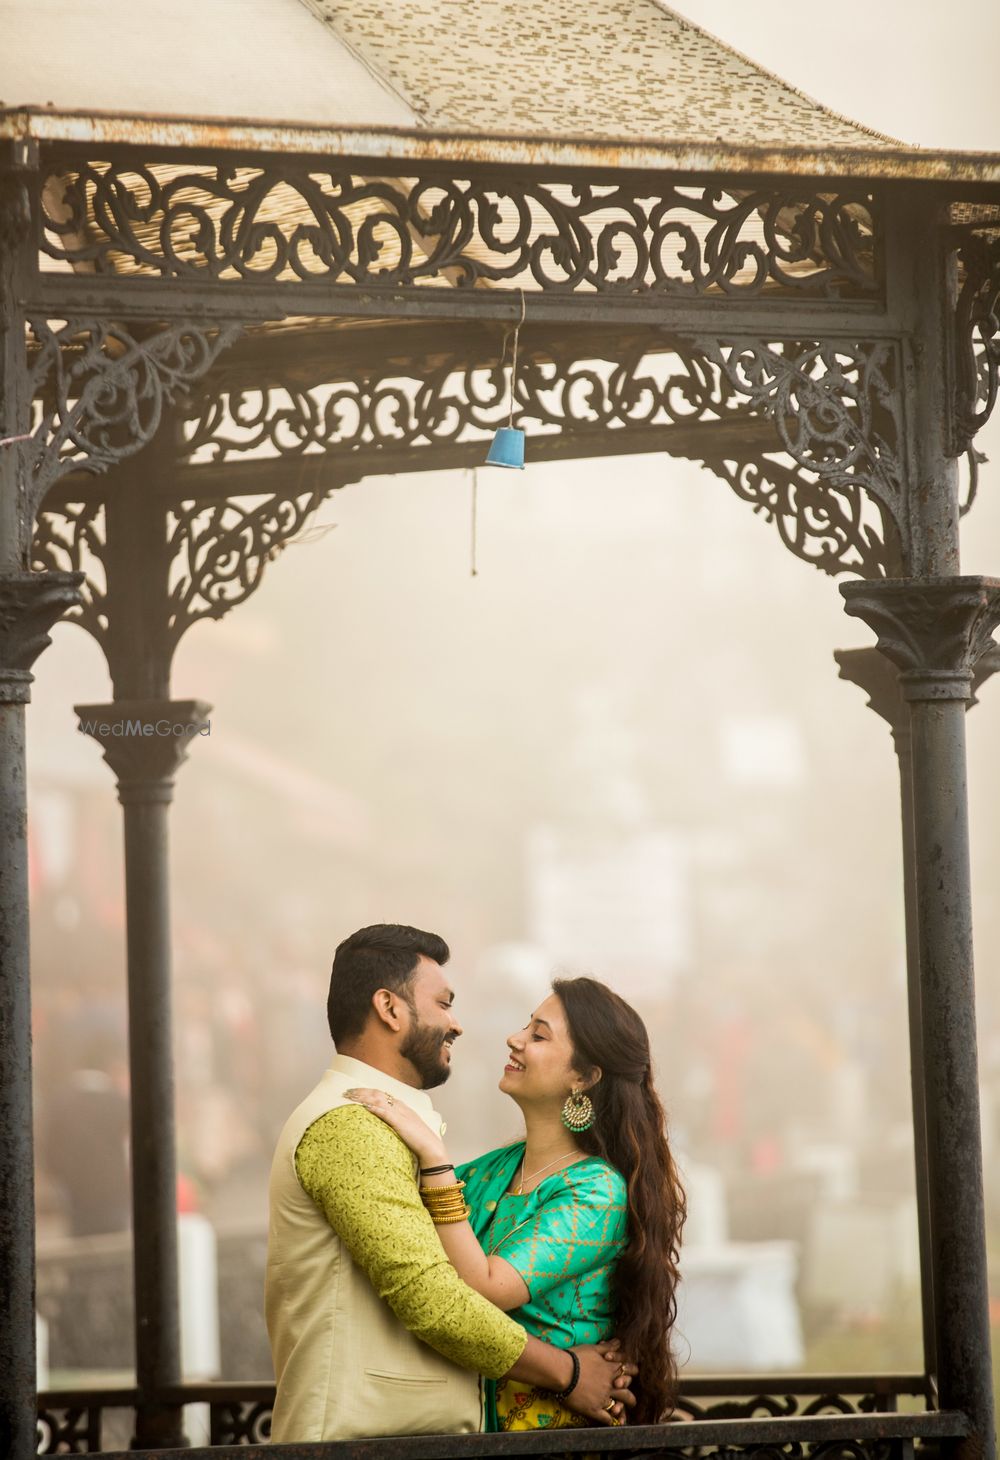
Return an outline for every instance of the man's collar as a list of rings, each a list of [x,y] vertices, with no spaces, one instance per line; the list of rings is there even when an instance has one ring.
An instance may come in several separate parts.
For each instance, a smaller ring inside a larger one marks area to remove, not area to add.
[[[333,1056],[329,1069],[349,1077],[360,1087],[369,1087],[391,1094],[422,1114],[436,1116],[431,1098],[427,1092],[395,1079],[379,1069],[355,1058],[338,1053]]]

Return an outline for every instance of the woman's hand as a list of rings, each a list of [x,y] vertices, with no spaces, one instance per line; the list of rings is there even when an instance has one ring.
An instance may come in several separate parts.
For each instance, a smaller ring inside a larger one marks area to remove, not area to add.
[[[618,1425],[625,1423],[626,1409],[634,1407],[636,1400],[630,1389],[631,1378],[638,1373],[637,1365],[625,1362],[615,1340],[596,1345],[573,1346],[580,1364],[580,1380],[563,1402],[580,1414],[599,1424]]]
[[[362,1105],[380,1118],[393,1129],[418,1158],[422,1166],[441,1165],[449,1159],[441,1138],[432,1132],[421,1117],[409,1106],[395,1097],[374,1088],[353,1088],[344,1092],[348,1098]]]

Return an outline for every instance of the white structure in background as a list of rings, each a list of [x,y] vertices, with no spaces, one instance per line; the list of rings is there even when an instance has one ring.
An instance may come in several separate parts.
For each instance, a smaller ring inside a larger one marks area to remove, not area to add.
[[[209,1221],[200,1213],[181,1213],[178,1218],[180,1332],[182,1376],[185,1380],[205,1380],[218,1378],[221,1367],[216,1240],[215,1232]],[[188,1405],[185,1410],[185,1430],[193,1445],[208,1445],[210,1438],[210,1414],[209,1405]]]
[[[720,744],[723,773],[728,784],[764,788],[792,788],[804,782],[806,770],[806,753],[800,726],[789,717],[777,715],[729,715],[720,724]]]
[[[804,1362],[804,1348],[795,1290],[798,1263],[795,1243],[787,1241],[729,1242],[724,1179],[717,1169],[682,1160],[682,1179],[687,1194],[689,1215],[684,1230],[676,1328],[680,1362],[695,1372],[734,1370],[749,1372],[800,1368]]]
[[[611,683],[600,682],[580,691],[576,701],[576,724],[565,754],[563,792],[573,806],[573,814],[557,825],[539,824],[530,829],[526,849],[528,935],[559,969],[606,978],[625,997],[651,998],[668,994],[675,977],[691,965],[693,946],[693,921],[688,836],[655,821],[638,767],[638,738],[628,724],[627,705]]]
[[[679,1288],[677,1329],[682,1362],[686,1346],[692,1371],[769,1371],[800,1368],[804,1361],[803,1341],[794,1290],[797,1268],[796,1243],[778,1240],[768,1242],[736,1243],[703,1247],[684,1245],[681,1264],[683,1280]]]
[[[607,978],[624,997],[667,993],[675,975],[690,964],[692,925],[686,846],[676,834],[662,827],[605,834],[598,840],[574,829],[539,825],[531,829],[527,851],[530,933],[556,966]]]
[[[859,1315],[890,1312],[897,1286],[916,1288],[919,1284],[919,1246],[915,1196],[893,1199],[880,1204],[875,1202],[832,1204],[819,1202],[812,1216],[803,1267],[803,1299],[811,1306],[834,1309],[838,1314]]]
[[[508,941],[490,946],[481,957],[477,970],[477,975],[493,989],[509,991],[520,1008],[529,1009],[547,996],[553,972],[551,960],[542,948],[527,942]]]

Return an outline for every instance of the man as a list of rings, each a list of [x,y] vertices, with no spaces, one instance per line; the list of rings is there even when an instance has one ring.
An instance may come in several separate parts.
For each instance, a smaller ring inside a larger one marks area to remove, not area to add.
[[[443,939],[410,927],[378,924],[353,934],[337,947],[330,982],[327,1017],[337,1053],[319,1083],[286,1121],[272,1164],[265,1311],[277,1382],[271,1434],[274,1442],[329,1441],[380,1435],[475,1432],[483,1426],[479,1376],[509,1376],[559,1393],[571,1386],[577,1367],[569,1353],[528,1337],[522,1327],[462,1282],[448,1262],[418,1191],[416,1159],[389,1126],[345,1096],[355,1086],[373,1087],[410,1104],[437,1134],[444,1128],[426,1092],[449,1078],[453,1042],[462,1032],[453,1012],[454,995],[442,971],[450,953]],[[620,1363],[613,1344],[576,1349],[581,1375],[567,1396],[580,1413],[605,1424],[634,1400],[626,1385],[633,1368]]]

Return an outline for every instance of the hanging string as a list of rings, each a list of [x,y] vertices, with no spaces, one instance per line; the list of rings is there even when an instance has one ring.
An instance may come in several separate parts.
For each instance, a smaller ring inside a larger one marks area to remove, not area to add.
[[[526,313],[526,301],[524,291],[522,287],[519,291],[520,299],[520,315],[512,333],[511,366],[508,397],[508,428],[513,429],[519,346],[520,330],[525,321]],[[470,573],[472,577],[478,576],[477,558],[478,467],[471,467],[471,512]],[[506,360],[508,342],[511,338],[509,330],[504,337],[501,351],[500,368],[502,372]]]
[[[478,485],[478,467],[472,467],[471,472],[471,572],[470,576],[474,577],[478,575],[477,562],[477,507]]]
[[[513,428],[513,416],[514,412],[518,357],[519,337],[520,329],[525,320],[526,304],[523,287],[520,291],[521,313],[513,332],[512,363],[510,381],[508,427]],[[506,354],[506,339],[503,352]]]

